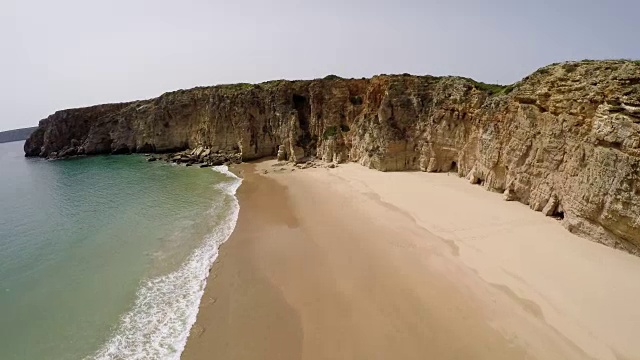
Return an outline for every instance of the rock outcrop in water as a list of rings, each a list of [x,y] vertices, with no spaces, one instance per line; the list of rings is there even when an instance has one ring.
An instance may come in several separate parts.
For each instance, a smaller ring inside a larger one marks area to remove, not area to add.
[[[313,81],[273,81],[256,85],[242,84],[198,88],[167,93],[155,99],[59,111],[40,122],[39,128],[25,144],[26,156],[59,157],[81,154],[144,152],[166,152],[204,147],[215,153],[237,153],[245,161],[276,155],[280,145],[284,145],[285,157],[292,159],[314,156],[329,162],[355,162],[383,171],[418,170],[433,172],[454,172],[489,190],[504,193],[505,199],[525,203],[535,210],[560,218],[569,230],[610,246],[640,255],[640,61],[584,61],[549,65],[509,87],[491,86],[463,78],[399,75],[382,75],[367,79],[343,79],[333,76]]]

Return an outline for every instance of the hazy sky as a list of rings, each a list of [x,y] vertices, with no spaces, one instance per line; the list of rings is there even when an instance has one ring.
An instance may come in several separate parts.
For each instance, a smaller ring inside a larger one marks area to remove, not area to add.
[[[537,0],[361,1],[318,0],[311,2],[280,0],[269,1],[163,0],[148,1],[130,0],[0,0],[0,130],[36,125],[38,121],[58,109],[154,97],[166,91],[220,83],[257,82],[273,79],[310,79],[335,74],[345,77],[361,77],[382,73],[447,74],[464,75],[486,82],[512,83],[548,63],[571,59],[640,58],[640,0]]]

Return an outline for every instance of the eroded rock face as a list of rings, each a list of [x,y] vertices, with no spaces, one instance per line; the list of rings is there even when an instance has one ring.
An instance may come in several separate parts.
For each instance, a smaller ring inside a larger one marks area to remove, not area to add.
[[[561,219],[568,229],[602,243],[638,254],[640,246],[640,63],[632,61],[586,61],[551,65],[537,71],[500,94],[493,94],[471,80],[457,77],[377,76],[370,79],[330,79],[307,81],[276,81],[255,85],[242,84],[182,90],[165,94],[155,99],[60,111],[43,120],[25,145],[26,155],[47,157],[105,153],[164,152],[203,148],[213,153],[240,153],[243,161],[276,155],[281,144],[288,159],[294,161],[310,156],[336,163],[350,161],[383,171],[418,170],[434,172],[454,172],[490,190],[504,193],[505,199],[525,203],[533,209]]]
[[[285,150],[285,146],[284,145],[280,145],[277,152],[277,160],[280,161],[285,161],[287,158],[287,154]]]

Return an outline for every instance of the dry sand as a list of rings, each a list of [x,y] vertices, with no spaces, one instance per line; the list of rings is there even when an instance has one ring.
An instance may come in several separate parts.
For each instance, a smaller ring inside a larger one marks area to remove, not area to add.
[[[273,161],[238,167],[245,180],[238,193],[241,208],[236,230],[222,248],[211,273],[196,321],[182,359],[621,359],[640,359],[640,259],[577,237],[564,230],[558,222],[517,203],[504,202],[499,195],[471,185],[452,174],[382,173],[353,164],[341,165],[337,169],[274,170]]]

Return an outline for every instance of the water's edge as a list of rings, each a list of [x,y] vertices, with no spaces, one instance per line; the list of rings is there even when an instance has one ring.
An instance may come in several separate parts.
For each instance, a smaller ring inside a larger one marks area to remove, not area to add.
[[[223,207],[230,206],[226,214],[220,220],[212,233],[208,234],[199,248],[195,249],[185,262],[174,272],[144,281],[136,293],[136,297],[133,307],[121,317],[117,329],[112,336],[97,352],[85,359],[103,360],[124,358],[129,359],[164,359],[179,360],[184,349],[191,329],[195,323],[210,270],[218,255],[219,246],[227,240],[235,228],[239,213],[239,204],[236,193],[243,180],[228,170],[225,165],[211,168],[228,177],[229,181],[216,185],[226,195],[223,203],[213,204],[207,215],[212,216]],[[167,303],[167,299],[173,299]]]

